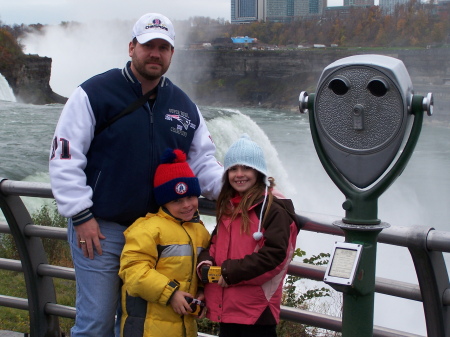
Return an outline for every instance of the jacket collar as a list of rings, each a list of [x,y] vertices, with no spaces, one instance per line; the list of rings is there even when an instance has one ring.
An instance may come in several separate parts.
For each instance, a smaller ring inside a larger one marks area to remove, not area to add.
[[[236,193],[234,197],[230,199],[230,201],[233,207],[235,208],[239,203],[242,199],[242,196],[237,193]],[[264,194],[261,195],[261,196],[256,199],[254,203],[250,208],[249,210],[253,209],[255,207],[259,204],[263,202],[264,196]]]

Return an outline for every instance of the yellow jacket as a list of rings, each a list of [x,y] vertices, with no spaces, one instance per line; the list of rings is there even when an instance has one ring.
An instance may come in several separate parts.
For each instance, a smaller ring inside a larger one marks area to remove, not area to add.
[[[124,233],[126,241],[121,257],[119,275],[124,283],[122,290],[122,306],[123,314],[121,324],[121,337],[150,337],[181,336],[192,337],[197,336],[197,326],[194,316],[188,315],[181,316],[175,313],[169,303],[171,297],[174,291],[173,280],[180,282],[179,290],[187,292],[194,296],[197,292],[198,280],[196,273],[197,257],[200,252],[208,246],[210,236],[207,230],[199,218],[190,222],[184,222],[171,216],[161,207],[156,215],[149,213],[144,217],[137,219]]]

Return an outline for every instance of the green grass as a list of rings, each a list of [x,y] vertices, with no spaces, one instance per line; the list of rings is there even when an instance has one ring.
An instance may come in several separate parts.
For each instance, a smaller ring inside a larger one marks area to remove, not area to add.
[[[29,332],[29,323],[28,312],[22,310],[4,307],[0,307],[0,325],[3,330],[8,330],[20,332]],[[0,282],[0,294],[10,296],[25,298],[26,294],[24,278],[22,273],[10,272],[11,271],[0,270],[0,278],[3,282]]]
[[[24,333],[29,333],[29,316],[28,311],[0,306],[0,326],[2,330],[9,330]],[[23,298],[27,298],[25,281],[22,273],[3,270],[0,270],[0,294],[8,296]],[[55,277],[54,281],[57,297],[57,303],[62,305],[73,306],[75,305],[75,282],[70,280],[56,279]],[[71,328],[74,322],[73,319],[59,317],[59,321],[61,329],[68,337]]]
[[[24,333],[29,333],[29,316],[28,311],[0,306],[0,326],[2,330],[9,330]],[[0,294],[8,296],[23,298],[27,298],[26,287],[23,273],[4,270],[0,270]],[[50,264],[68,267],[73,267],[71,259],[69,246],[67,241],[50,239],[43,239],[43,246]],[[66,219],[60,216],[56,211],[56,207],[52,208],[46,205],[42,207],[39,211],[32,215],[33,223],[39,225],[57,227],[63,228],[66,227]],[[56,293],[57,303],[62,305],[71,306],[75,306],[75,281],[53,278]],[[0,257],[10,259],[19,259],[18,253],[12,235],[6,234],[0,234]],[[70,330],[74,323],[73,319],[59,317],[59,321],[61,332],[64,332],[66,336],[69,336]]]

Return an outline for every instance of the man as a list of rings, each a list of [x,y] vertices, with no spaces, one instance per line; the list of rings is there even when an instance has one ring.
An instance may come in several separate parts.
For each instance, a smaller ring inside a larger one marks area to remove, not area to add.
[[[114,319],[120,296],[119,261],[124,243],[123,231],[138,218],[158,210],[153,191],[153,177],[163,151],[167,148],[179,148],[187,154],[188,162],[199,181],[203,196],[214,200],[220,192],[223,169],[214,156],[215,148],[201,113],[188,96],[164,76],[169,67],[174,51],[175,32],[171,21],[159,13],[149,13],[141,17],[134,25],[129,50],[130,60],[124,69],[113,69],[93,77],[82,84],[74,91],[62,111],[53,140],[49,168],[52,189],[60,213],[68,219],[68,236],[75,268],[77,287],[76,309],[78,314],[70,336],[114,336]],[[112,119],[145,94],[149,96],[148,100],[134,107],[131,112],[113,122]]]

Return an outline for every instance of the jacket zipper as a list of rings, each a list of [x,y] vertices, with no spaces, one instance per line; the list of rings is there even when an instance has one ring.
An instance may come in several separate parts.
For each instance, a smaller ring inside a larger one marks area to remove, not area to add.
[[[186,221],[182,221],[180,222],[181,226],[186,233],[187,237],[188,236],[192,250],[191,265],[192,266],[191,271],[191,277],[189,281],[190,285],[189,288],[189,290],[192,283],[192,280],[195,274],[194,272],[195,270],[195,265],[194,267],[195,262],[196,252],[196,247],[194,247],[194,245],[193,241],[191,237],[183,225],[185,222]],[[195,296],[195,295],[196,294],[192,295]]]

